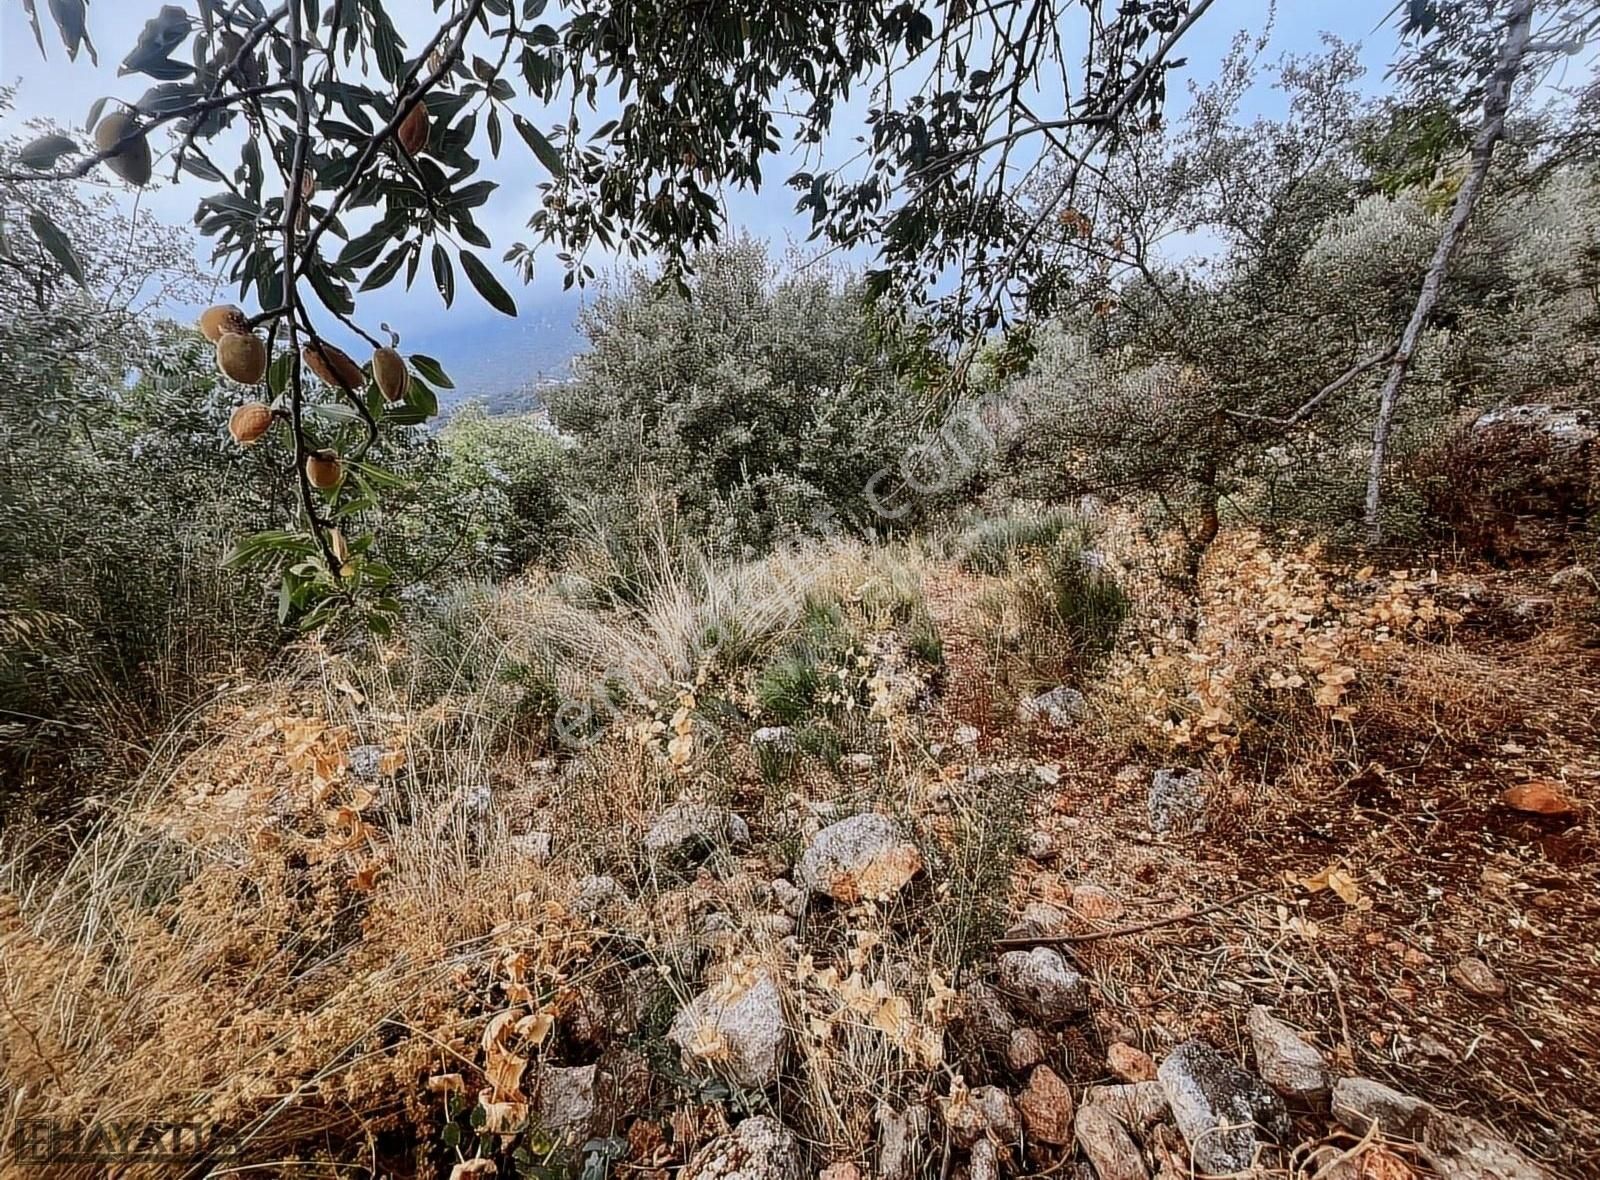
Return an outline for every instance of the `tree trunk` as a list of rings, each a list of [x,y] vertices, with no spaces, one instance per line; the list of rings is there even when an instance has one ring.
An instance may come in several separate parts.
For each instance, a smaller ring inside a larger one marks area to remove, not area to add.
[[[1529,45],[1535,0],[1515,0],[1506,19],[1507,30],[1493,74],[1489,77],[1484,100],[1482,122],[1473,139],[1468,170],[1423,281],[1414,310],[1394,354],[1382,389],[1373,436],[1373,444],[1366,498],[1365,519],[1369,541],[1376,544],[1381,538],[1381,486],[1392,420],[1401,387],[1424,328],[1444,286],[1452,257],[1462,240],[1488,172],[1496,146],[1502,137],[1513,84],[1520,72]]]

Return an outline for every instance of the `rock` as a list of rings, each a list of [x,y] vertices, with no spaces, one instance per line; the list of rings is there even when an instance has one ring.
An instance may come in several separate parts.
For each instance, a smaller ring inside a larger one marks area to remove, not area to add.
[[[751,737],[752,746],[765,749],[774,753],[795,753],[798,749],[798,739],[793,729],[786,726],[770,726],[756,729]]]
[[[1032,1071],[1026,1087],[1018,1097],[1017,1104],[1024,1129],[1032,1140],[1050,1145],[1065,1145],[1072,1140],[1074,1105],[1071,1090],[1054,1071],[1045,1065],[1040,1065]]]
[[[1450,969],[1450,978],[1461,989],[1477,997],[1491,999],[1503,996],[1506,990],[1505,984],[1501,981],[1489,965],[1481,959],[1469,956],[1459,959]]]
[[[1163,768],[1154,772],[1148,792],[1147,803],[1150,829],[1157,834],[1196,832],[1204,829],[1206,804],[1204,771],[1196,768]]]
[[[671,806],[659,816],[645,837],[643,844],[646,852],[658,856],[666,856],[703,854],[719,846],[741,846],[749,843],[751,833],[744,821],[726,809],[702,802],[682,801]]]
[[[1266,1085],[1203,1042],[1189,1041],[1172,1051],[1161,1064],[1157,1073],[1178,1127],[1188,1145],[1196,1170],[1205,1173],[1241,1172],[1253,1166],[1265,1140],[1285,1141],[1291,1130],[1282,1100]]]
[[[1027,725],[1042,722],[1052,729],[1066,729],[1088,717],[1088,706],[1085,696],[1076,689],[1064,686],[1058,686],[1038,695],[1021,701],[1017,709],[1017,719]]]
[[[1062,911],[1045,902],[1030,902],[1025,908],[1019,920],[1011,925],[1005,932],[1005,938],[1050,938],[1064,933],[1066,929],[1066,918]]]
[[[1387,1135],[1413,1140],[1420,1140],[1427,1121],[1437,1111],[1430,1104],[1407,1096],[1381,1083],[1363,1078],[1343,1078],[1332,1087],[1332,1113],[1338,1121],[1360,1134],[1365,1134],[1375,1124]]]
[[[976,727],[963,724],[956,728],[953,739],[958,746],[969,747],[975,745],[980,737],[980,732]]]
[[[736,1084],[754,1089],[765,1089],[777,1080],[787,1038],[779,989],[772,975],[762,969],[749,976],[732,976],[699,995],[677,1015],[667,1035],[671,1041],[679,1046],[687,1063],[711,1064]]]
[[[845,755],[840,762],[840,766],[847,771],[858,773],[865,773],[874,770],[877,765],[877,760],[873,754],[858,752]]]
[[[1453,1063],[1459,1062],[1459,1055],[1445,1043],[1432,1035],[1424,1032],[1417,1038],[1416,1045],[1417,1050],[1423,1057]]]
[[[880,1102],[875,1113],[879,1128],[877,1174],[878,1180],[913,1180],[920,1173],[928,1127],[928,1110],[922,1106],[912,1106],[901,1112],[896,1112],[886,1104]]]
[[[1113,1075],[1128,1083],[1154,1082],[1157,1076],[1156,1064],[1149,1054],[1138,1048],[1124,1042],[1115,1042],[1107,1049],[1107,1064]]]
[[[595,1116],[598,1064],[577,1067],[545,1067],[540,1071],[534,1109],[540,1125],[552,1135],[563,1140],[586,1138],[589,1126]]]
[[[998,965],[998,984],[1001,992],[1030,1015],[1047,1024],[1061,1022],[1087,1011],[1089,1004],[1089,991],[1087,983],[1080,974],[1070,968],[1059,953],[1049,947],[1036,947],[1029,950],[1008,951],[1000,957]]]
[[[1559,571],[1549,579],[1549,588],[1556,591],[1564,591],[1570,589],[1593,589],[1600,588],[1600,584],[1587,566],[1580,564],[1575,564]]]
[[[965,987],[960,994],[957,1010],[959,1021],[981,1048],[989,1052],[1004,1052],[1017,1026],[1014,1018],[994,990],[980,982],[973,982]]]
[[[1054,843],[1050,833],[1036,830],[1029,833],[1026,840],[1025,853],[1031,859],[1043,863],[1050,859],[1054,851]]]
[[[1275,1018],[1263,1006],[1254,1006],[1247,1021],[1258,1071],[1268,1084],[1285,1096],[1306,1101],[1318,1101],[1328,1096],[1332,1080],[1323,1054],[1290,1027]]]
[[[998,1150],[993,1141],[987,1138],[980,1138],[971,1146],[968,1174],[969,1180],[1000,1180],[1000,1167]]]
[[[1577,809],[1576,804],[1559,783],[1548,780],[1535,780],[1508,788],[1501,796],[1504,805],[1521,812],[1552,817],[1563,817],[1573,815]]]
[[[1473,424],[1474,431],[1505,429],[1534,432],[1546,436],[1560,448],[1576,450],[1596,441],[1597,431],[1591,412],[1587,409],[1562,407],[1550,404],[1519,404],[1492,410],[1480,416]]]
[[[594,918],[613,905],[627,900],[625,892],[615,878],[603,875],[592,875],[581,878],[577,885],[573,906],[574,911],[583,916]]]
[[[812,892],[827,895],[850,905],[865,899],[884,899],[900,891],[924,867],[919,849],[906,838],[897,823],[885,815],[868,812],[834,823],[818,832],[804,852],[794,874],[796,883]]]
[[[1045,1059],[1046,1050],[1043,1038],[1037,1031],[1031,1028],[1023,1027],[1014,1029],[1007,1040],[1005,1054],[1008,1067],[1017,1074],[1022,1074]]]
[[[349,769],[355,778],[372,782],[381,776],[381,765],[385,751],[382,746],[374,744],[363,744],[350,748],[347,755]]]
[[[538,831],[512,836],[510,841],[512,849],[520,856],[537,864],[545,864],[550,860],[552,849],[552,834],[547,831]]]
[[[793,934],[796,928],[796,921],[787,914],[761,914],[752,919],[750,927],[752,933],[770,938],[783,939]]]
[[[1077,1144],[1089,1161],[1098,1180],[1148,1180],[1148,1172],[1138,1148],[1125,1127],[1103,1106],[1086,1104],[1077,1111],[1074,1121],[1074,1134]]]
[[[1058,785],[1060,778],[1060,772],[1056,765],[1040,764],[1034,766],[1033,773],[1036,780],[1045,785],[1050,786]]]
[[[680,1180],[802,1180],[803,1175],[801,1150],[797,1139],[775,1118],[763,1114],[744,1119],[730,1132],[712,1139],[699,1149],[680,1173]]]
[[[1364,1136],[1375,1126],[1385,1135],[1418,1143],[1422,1158],[1442,1180],[1554,1180],[1554,1174],[1532,1160],[1485,1125],[1473,1119],[1453,1115],[1368,1078],[1346,1078],[1336,1082],[1332,1092],[1333,1113],[1341,1123]]]
[[[862,1180],[860,1169],[856,1164],[848,1161],[837,1161],[820,1170],[817,1180]]]
[[[805,892],[786,879],[779,878],[771,881],[770,888],[773,900],[790,917],[798,919],[804,911],[806,896]]]
[[[554,774],[558,768],[558,764],[556,758],[541,758],[531,762],[526,766],[529,773],[535,775],[547,775]]]
[[[1124,905],[1105,889],[1096,885],[1084,884],[1073,887],[1071,898],[1071,904],[1074,911],[1082,917],[1092,920],[1114,920],[1124,913]]]
[[[1165,1118],[1169,1109],[1165,1090],[1158,1080],[1122,1085],[1090,1086],[1084,1094],[1084,1105],[1099,1105],[1130,1129],[1141,1132]]]
[[[1004,1143],[1015,1142],[1020,1135],[1021,1125],[1017,1109],[1009,1095],[998,1086],[980,1086],[970,1089],[958,1088],[948,1097],[939,1100],[940,1111],[953,1141],[960,1147],[969,1148],[981,1138],[989,1138]]]

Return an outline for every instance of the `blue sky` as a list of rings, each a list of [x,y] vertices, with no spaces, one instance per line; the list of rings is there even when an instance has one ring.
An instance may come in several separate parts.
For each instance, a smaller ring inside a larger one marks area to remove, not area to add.
[[[494,393],[514,388],[543,371],[556,370],[581,342],[572,325],[584,295],[561,291],[560,264],[543,256],[528,288],[502,267],[502,279],[517,299],[521,315],[514,322],[484,306],[469,290],[460,291],[453,307],[447,310],[423,277],[408,294],[401,284],[361,297],[360,319],[373,324],[386,320],[404,332],[403,348],[439,356],[467,392]],[[89,0],[89,30],[101,54],[98,68],[81,55],[76,63],[67,62],[41,0],[49,57],[41,60],[19,2],[0,2],[0,82],[18,84],[13,122],[40,115],[80,126],[91,102],[101,94],[136,99],[151,82],[142,76],[116,77],[116,68],[161,0]],[[1394,26],[1385,22],[1394,0],[1284,0],[1278,5],[1267,57],[1315,51],[1324,32],[1362,45],[1368,88],[1377,91],[1397,48]],[[1266,0],[1218,0],[1185,39],[1181,53],[1190,64],[1176,77],[1168,112],[1182,113],[1187,79],[1206,82],[1237,31],[1264,28],[1272,11]],[[725,201],[731,227],[773,242],[775,254],[804,241],[809,224],[793,214],[794,193],[780,183],[800,162],[769,165],[764,170],[771,182],[760,193],[730,192]],[[523,235],[534,185],[542,177],[515,141],[498,161],[485,159],[482,175],[503,184],[478,217],[500,252]],[[142,206],[174,224],[189,224],[196,198],[214,187],[196,179],[175,185],[164,183],[142,195]],[[395,0],[386,7],[410,45],[422,44],[433,9],[432,0]],[[1250,99],[1249,113],[1275,114],[1277,95],[1264,87]],[[846,141],[856,131],[843,124],[835,134]],[[130,206],[135,194],[123,189]]]

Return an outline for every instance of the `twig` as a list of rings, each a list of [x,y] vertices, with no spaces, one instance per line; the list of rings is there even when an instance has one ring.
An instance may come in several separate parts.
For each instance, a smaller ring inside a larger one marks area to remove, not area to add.
[[[997,940],[996,947],[1013,948],[1083,943],[1144,932],[1193,920],[1231,907],[1243,901],[1272,892],[1270,887],[1261,887],[1235,895],[1224,900],[1191,912],[1106,930],[1071,935],[1005,938]]]

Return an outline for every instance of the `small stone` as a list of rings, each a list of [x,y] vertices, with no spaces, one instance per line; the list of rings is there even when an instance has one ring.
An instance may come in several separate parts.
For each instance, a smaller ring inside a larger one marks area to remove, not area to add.
[[[730,977],[699,995],[676,1016],[667,1037],[681,1049],[686,1063],[697,1065],[710,1064],[737,1084],[754,1089],[765,1089],[777,1080],[787,1039],[780,992],[773,975],[763,969],[750,977]]]
[[[879,1129],[878,1140],[877,1172],[878,1180],[911,1180],[920,1174],[922,1158],[928,1135],[928,1109],[918,1104],[898,1113],[885,1103],[880,1103],[874,1112]]]
[[[755,917],[751,923],[751,931],[760,936],[779,939],[785,938],[793,934],[796,928],[796,921],[787,914],[762,914]]]
[[[865,773],[874,770],[877,765],[877,759],[873,754],[858,752],[845,755],[840,762],[841,767],[848,771],[856,773]]]
[[[819,831],[803,854],[794,874],[796,883],[814,893],[826,894],[848,905],[862,900],[887,898],[898,892],[923,869],[922,853],[903,834],[898,824],[887,816],[868,812],[835,823]]]
[[[1026,951],[1008,951],[999,958],[998,981],[1001,992],[1033,1017],[1047,1024],[1061,1022],[1087,1011],[1089,1004],[1089,991],[1087,983],[1080,974],[1070,968],[1059,953],[1049,947],[1036,947]]]
[[[1084,1104],[1100,1106],[1128,1128],[1141,1132],[1165,1119],[1169,1108],[1165,1091],[1158,1080],[1120,1085],[1092,1086],[1085,1091]]]
[[[1416,1043],[1417,1050],[1423,1057],[1431,1059],[1454,1063],[1459,1061],[1459,1055],[1446,1044],[1430,1034],[1424,1033],[1418,1036]]]
[[[1281,1143],[1289,1137],[1290,1125],[1281,1099],[1260,1080],[1244,1071],[1212,1047],[1200,1041],[1189,1041],[1172,1051],[1161,1064],[1157,1073],[1178,1127],[1188,1145],[1196,1170],[1207,1173],[1234,1173],[1253,1167],[1264,1143],[1257,1132]]]
[[[1284,1096],[1307,1101],[1318,1101],[1328,1096],[1332,1080],[1323,1054],[1290,1027],[1275,1018],[1263,1006],[1254,1006],[1247,1020],[1258,1071],[1266,1082]]]
[[[1386,1135],[1419,1141],[1430,1118],[1437,1113],[1436,1108],[1421,1100],[1410,1097],[1381,1083],[1363,1078],[1343,1078],[1332,1087],[1332,1113],[1338,1121],[1363,1136],[1375,1125]]]
[[[792,754],[798,751],[798,740],[793,729],[786,726],[772,726],[756,729],[751,737],[752,746],[774,753]]]
[[[982,983],[975,981],[964,988],[959,996],[957,1011],[960,1021],[981,1047],[990,1052],[1003,1052],[1016,1028],[1016,1021],[994,990]]]
[[[1019,702],[1017,710],[1018,720],[1025,724],[1043,723],[1053,729],[1065,729],[1085,719],[1089,713],[1085,696],[1075,689],[1063,685]]]
[[[1053,1145],[1066,1145],[1072,1138],[1074,1106],[1071,1090],[1054,1071],[1045,1065],[1040,1065],[1032,1071],[1026,1087],[1016,1100],[1024,1128],[1034,1141]]]
[[[1079,1147],[1088,1159],[1098,1180],[1148,1180],[1148,1172],[1138,1148],[1125,1127],[1103,1106],[1086,1104],[1077,1111],[1074,1121],[1074,1136]]]
[[[1157,1076],[1156,1064],[1149,1054],[1130,1044],[1118,1041],[1112,1044],[1107,1051],[1107,1064],[1113,1075],[1128,1083],[1153,1082]]]
[[[356,778],[367,781],[379,779],[384,750],[381,745],[371,744],[364,744],[350,748],[347,755],[348,764],[352,775]]]
[[[968,1175],[969,1180],[1000,1180],[1000,1167],[998,1150],[994,1142],[988,1138],[981,1138],[972,1145],[970,1153]]]
[[[556,773],[558,765],[557,760],[553,758],[542,758],[534,760],[527,765],[528,773],[535,775],[547,775]]]
[[[860,1169],[856,1164],[848,1161],[837,1161],[820,1170],[818,1174],[818,1180],[862,1180]]]
[[[1366,1078],[1345,1078],[1334,1084],[1332,1095],[1333,1115],[1348,1128],[1366,1136],[1374,1127],[1384,1136],[1417,1142],[1423,1160],[1441,1180],[1554,1180],[1554,1174],[1532,1160],[1481,1122],[1449,1113]]]
[[[1082,917],[1092,920],[1114,920],[1124,913],[1124,905],[1105,889],[1097,885],[1085,884],[1075,886],[1072,891],[1071,904],[1074,911]]]
[[[1194,768],[1164,768],[1154,771],[1148,793],[1147,806],[1151,830],[1157,834],[1201,832],[1205,826],[1206,798],[1204,791],[1205,777],[1204,771]]]
[[[702,802],[683,801],[673,805],[660,815],[644,838],[644,851],[654,855],[685,855],[702,854],[718,846],[741,846],[749,843],[751,833],[744,821],[726,809]]]
[[[1065,915],[1054,906],[1043,902],[1030,902],[1025,908],[1020,918],[1005,933],[1005,938],[1046,938],[1058,936],[1064,932],[1066,923]]]
[[[970,1089],[957,1089],[950,1097],[941,1099],[939,1104],[942,1116],[954,1142],[960,1147],[969,1148],[981,1138],[991,1138],[1003,1142],[1014,1142],[1020,1134],[1021,1126],[1017,1108],[1008,1094],[997,1086],[981,1086]]]
[[[1058,784],[1060,780],[1060,772],[1057,766],[1048,764],[1040,764],[1035,766],[1033,771],[1035,779],[1044,785],[1053,786]]]
[[[1027,856],[1031,859],[1041,863],[1047,862],[1052,856],[1054,852],[1054,842],[1049,833],[1035,830],[1029,833],[1026,842],[1025,851]]]
[[[980,732],[976,727],[964,724],[957,727],[954,733],[954,740],[957,745],[968,747],[975,745],[980,737]]]
[[[1550,589],[1558,591],[1581,588],[1600,589],[1600,584],[1588,567],[1581,564],[1574,564],[1555,573],[1549,580]]]
[[[587,1137],[587,1131],[596,1111],[597,1064],[578,1067],[545,1067],[539,1072],[537,1097],[534,1106],[543,1129],[561,1139]]]
[[[700,1147],[680,1174],[680,1180],[800,1180],[804,1175],[801,1150],[797,1139],[775,1118],[763,1114],[744,1119],[729,1133],[716,1137]]]
[[[550,860],[552,849],[552,834],[547,831],[536,831],[511,837],[511,848],[520,856],[537,864],[545,864]]]
[[[799,918],[805,907],[806,894],[787,879],[779,878],[771,882],[770,888],[773,900],[790,917]]]
[[[1022,1074],[1045,1060],[1046,1050],[1043,1038],[1036,1030],[1026,1027],[1014,1029],[1007,1040],[1005,1053],[1008,1067],[1015,1073]]]
[[[1499,998],[1505,994],[1506,987],[1489,965],[1481,959],[1469,956],[1460,959],[1450,968],[1450,978],[1461,989],[1477,997],[1489,999]]]
[[[602,875],[590,875],[581,879],[577,884],[573,907],[574,911],[583,916],[592,918],[597,916],[613,905],[626,900],[626,893],[613,877]]]
[[[1506,806],[1523,813],[1554,817],[1570,816],[1576,812],[1577,806],[1560,784],[1551,780],[1535,780],[1511,787],[1503,793],[1502,800]]]

